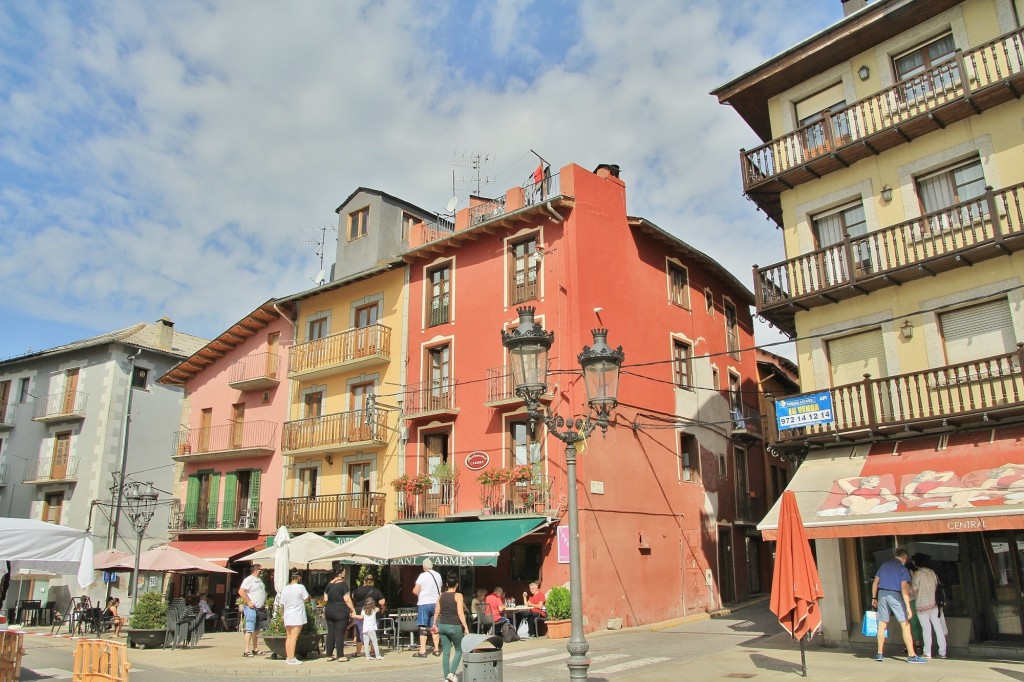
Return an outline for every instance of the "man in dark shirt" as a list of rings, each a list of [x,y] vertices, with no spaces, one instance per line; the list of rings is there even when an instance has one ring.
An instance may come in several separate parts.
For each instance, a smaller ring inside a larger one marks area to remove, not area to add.
[[[367,598],[373,599],[375,604],[380,608],[382,614],[386,612],[386,601],[382,592],[374,585],[375,581],[373,574],[367,573],[364,577],[362,586],[356,588],[353,593],[353,602],[357,613],[362,613],[364,604]],[[360,656],[362,652],[362,619],[355,619],[356,629],[356,657]]]
[[[912,616],[910,587],[911,577],[906,565],[909,556],[905,549],[897,549],[894,553],[894,558],[885,562],[879,567],[872,585],[872,605],[877,608],[878,629],[877,636],[877,651],[874,660],[880,662],[884,661],[883,652],[887,625],[891,616],[895,616],[900,624],[903,638],[908,654],[908,663],[926,663],[927,659],[915,655],[912,635],[909,620]]]

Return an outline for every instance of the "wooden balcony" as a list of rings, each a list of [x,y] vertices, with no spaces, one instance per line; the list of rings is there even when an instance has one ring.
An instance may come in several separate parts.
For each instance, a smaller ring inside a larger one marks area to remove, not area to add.
[[[269,421],[248,421],[241,423],[233,423],[198,429],[188,429],[177,432],[174,438],[174,454],[171,459],[181,462],[230,459],[248,457],[262,457],[272,455],[276,447],[276,438],[277,424]]]
[[[388,362],[390,358],[391,328],[378,323],[365,327],[351,329],[319,339],[296,345],[289,350],[289,361],[288,378],[308,380],[333,374],[340,370],[353,370]]]
[[[7,431],[14,428],[18,404],[0,404],[0,432]]]
[[[995,191],[988,187],[982,197],[854,238],[845,237],[843,242],[765,267],[754,266],[755,298],[758,312],[792,336],[795,332],[794,317],[796,312],[871,293],[880,289],[931,276],[1024,249],[1024,187],[1023,183]]]
[[[274,353],[264,352],[253,354],[240,359],[233,363],[230,368],[228,382],[230,387],[236,390],[243,391],[265,390],[274,388],[280,384],[279,372],[280,356]]]
[[[762,418],[756,408],[748,405],[742,405],[740,409],[731,409],[731,437],[742,442],[750,442],[763,440],[765,431]]]
[[[376,409],[368,419],[364,410],[358,410],[286,422],[284,426],[282,445],[283,455],[288,456],[332,452],[343,450],[366,448],[375,448],[386,444],[388,437],[387,412]]]
[[[1001,422],[1024,420],[1024,377],[1021,372],[1024,344],[1019,344],[1016,352],[965,363],[875,379],[866,374],[863,381],[831,388],[835,423],[778,431],[778,444],[803,443],[810,445],[832,444],[837,442],[907,436],[913,434],[997,424]],[[771,420],[776,423],[775,404],[771,403]]]
[[[417,494],[413,494],[402,492],[397,493],[396,508],[396,518],[400,520],[421,519],[441,519],[458,512],[456,497],[457,487],[454,482],[447,481],[445,482],[436,482],[433,488],[429,491]]]
[[[496,515],[550,515],[557,506],[553,502],[552,492],[554,483],[554,476],[537,476],[531,481],[520,481],[481,485],[481,502],[485,513]]]
[[[84,419],[88,394],[83,392],[61,392],[38,398],[35,400],[33,421],[49,424],[80,420]]]
[[[49,458],[32,462],[27,462],[23,482],[27,484],[42,484],[75,482],[78,478],[77,471],[79,467],[80,457],[69,457],[61,461],[53,458]]]
[[[383,525],[386,494],[382,493],[354,493],[350,494],[320,495],[312,497],[279,498],[277,505],[277,526],[286,525],[290,530],[303,531],[374,527]]]
[[[258,534],[260,530],[260,519],[261,503],[227,511],[222,510],[220,514],[209,509],[209,505],[189,504],[183,505],[177,500],[169,515],[168,530],[172,532],[201,532],[246,533]]]
[[[407,386],[404,393],[404,418],[409,420],[456,416],[460,411],[456,404],[455,398],[457,381],[453,380],[445,382],[428,381]]]
[[[744,190],[777,224],[782,224],[780,193],[801,184],[809,182],[954,123],[1020,97],[1024,89],[1024,30],[1019,29],[967,51],[956,51],[955,58],[913,78],[899,83],[854,103],[819,120],[749,151],[740,150]]]

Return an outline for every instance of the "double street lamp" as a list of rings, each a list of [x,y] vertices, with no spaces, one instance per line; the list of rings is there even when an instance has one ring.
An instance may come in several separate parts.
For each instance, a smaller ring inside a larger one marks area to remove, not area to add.
[[[535,307],[518,307],[519,321],[517,328],[510,332],[502,331],[502,343],[511,356],[511,365],[516,394],[523,399],[529,416],[531,431],[542,418],[550,434],[565,443],[568,490],[571,636],[567,645],[570,680],[586,679],[589,665],[586,653],[590,650],[584,634],[579,535],[576,461],[577,451],[576,444],[590,435],[596,426],[600,426],[603,433],[607,431],[612,410],[617,404],[619,372],[625,356],[620,346],[613,350],[607,343],[607,329],[592,329],[594,345],[584,347],[577,359],[582,369],[590,411],[596,414],[596,423],[591,421],[590,416],[565,418],[546,410],[542,413],[539,399],[547,390],[548,354],[554,339],[554,332],[547,332],[534,321]]]
[[[157,506],[158,493],[154,490],[152,482],[143,483],[133,481],[123,485],[123,494],[128,506],[124,508],[137,534],[137,544],[134,563],[132,611],[134,611],[139,589],[138,580],[142,539],[146,529],[153,517]]]

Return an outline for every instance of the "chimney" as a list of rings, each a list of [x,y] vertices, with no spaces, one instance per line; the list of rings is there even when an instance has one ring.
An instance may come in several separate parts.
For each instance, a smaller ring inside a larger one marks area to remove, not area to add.
[[[848,16],[867,6],[869,0],[841,0],[844,12],[844,16]]]
[[[173,329],[174,325],[173,321],[166,317],[162,317],[156,321],[157,330],[156,331],[156,344],[160,349],[171,350],[173,346]]]
[[[599,177],[606,178],[608,177],[619,178],[620,172],[620,167],[616,164],[599,164],[594,172]]]

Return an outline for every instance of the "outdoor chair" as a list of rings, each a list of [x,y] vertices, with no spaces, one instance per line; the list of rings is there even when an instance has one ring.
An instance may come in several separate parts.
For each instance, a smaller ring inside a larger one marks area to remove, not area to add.
[[[201,612],[197,612],[191,621],[188,627],[188,635],[187,642],[189,647],[195,647],[202,638],[205,633],[205,615]]]
[[[167,615],[167,634],[165,638],[165,645],[170,644],[172,650],[180,645],[183,648],[188,645],[190,634],[190,627],[193,617],[187,615],[184,600],[176,599],[168,606]]]
[[[487,612],[487,608],[485,604],[481,604],[477,606],[476,621],[476,630],[477,634],[492,634],[494,625],[494,619],[492,615]]]
[[[398,627],[395,618],[388,616],[379,617],[378,624],[378,629],[381,647],[388,646],[395,650],[401,650],[401,645],[399,639]]]

